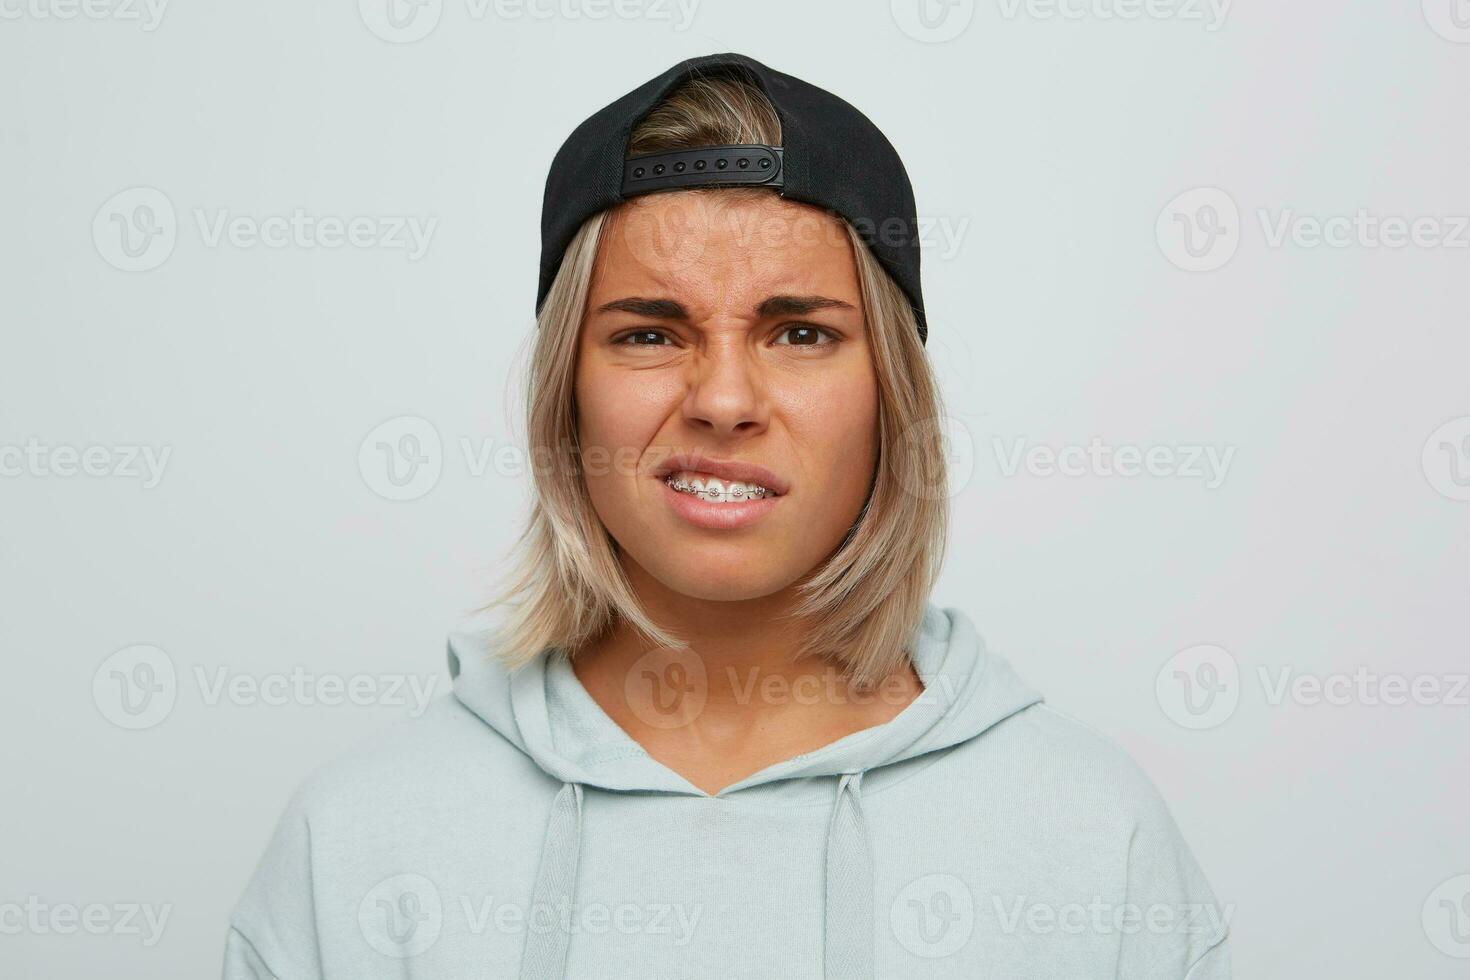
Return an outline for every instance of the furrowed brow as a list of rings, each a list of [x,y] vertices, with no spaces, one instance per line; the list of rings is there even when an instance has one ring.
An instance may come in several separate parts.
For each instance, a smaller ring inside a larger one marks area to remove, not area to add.
[[[853,309],[853,305],[841,300],[820,296],[803,296],[780,295],[767,298],[756,309],[757,316],[764,319],[782,316],[800,315],[823,309]]]
[[[627,297],[606,303],[598,308],[598,312],[625,312],[640,316],[658,319],[675,320],[688,320],[688,312],[679,302],[667,299],[653,299],[637,297]]]

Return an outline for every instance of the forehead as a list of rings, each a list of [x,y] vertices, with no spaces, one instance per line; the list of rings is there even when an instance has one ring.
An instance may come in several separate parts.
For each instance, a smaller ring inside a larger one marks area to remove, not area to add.
[[[589,300],[591,305],[629,296],[677,298],[695,314],[752,309],[761,299],[774,294],[822,295],[842,299],[860,308],[860,291],[854,259],[843,222],[820,209],[783,199],[771,192],[660,192],[632,199],[614,211],[602,234]]]

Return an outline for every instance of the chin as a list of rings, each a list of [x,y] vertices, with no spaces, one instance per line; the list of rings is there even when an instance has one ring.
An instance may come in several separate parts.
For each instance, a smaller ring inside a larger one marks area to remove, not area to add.
[[[749,571],[734,570],[712,573],[714,562],[700,567],[663,568],[644,566],[666,588],[673,592],[695,599],[711,601],[742,601],[762,598],[778,592],[793,580],[785,576]]]

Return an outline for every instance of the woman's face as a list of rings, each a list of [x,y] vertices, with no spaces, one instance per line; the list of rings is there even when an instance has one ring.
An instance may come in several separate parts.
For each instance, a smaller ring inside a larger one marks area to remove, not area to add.
[[[853,255],[840,221],[819,210],[771,195],[664,191],[622,204],[604,228],[579,345],[575,384],[582,458],[591,500],[635,577],[640,569],[675,593],[703,599],[738,600],[768,596],[802,579],[838,547],[865,503],[878,457],[878,393]],[[720,461],[756,465],[772,476],[753,480],[780,495],[729,503],[732,479],[723,480],[724,493],[687,477],[718,470]],[[671,489],[663,473],[674,453],[693,456],[680,483],[706,487],[702,496]]]

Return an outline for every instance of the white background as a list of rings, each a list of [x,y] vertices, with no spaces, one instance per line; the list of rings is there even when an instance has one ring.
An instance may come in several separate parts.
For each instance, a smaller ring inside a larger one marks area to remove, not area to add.
[[[0,972],[7,977],[195,977],[216,975],[228,916],[290,792],[312,769],[413,708],[210,696],[217,680],[289,675],[446,685],[443,638],[485,598],[524,513],[524,479],[471,461],[519,440],[517,373],[532,320],[542,185],[551,156],[570,129],[598,107],[685,57],[735,49],[834,91],[869,113],[902,153],[933,236],[923,268],[931,341],[956,436],[955,532],[936,602],[961,607],[1050,703],[1118,739],[1156,779],[1222,902],[1232,904],[1239,977],[1461,977],[1470,966],[1431,893],[1470,866],[1470,706],[1380,703],[1371,677],[1429,678],[1445,696],[1467,669],[1470,496],[1470,234],[1456,220],[1470,213],[1470,8],[1451,0],[1390,4],[1242,3],[1222,13],[1193,0],[1114,7],[1115,0],[934,2],[925,28],[913,3],[625,2],[620,8],[433,0],[395,29],[377,2],[169,3],[158,17],[132,1],[0,0],[0,216],[0,463],[0,770],[0,903],[170,907],[161,942],[123,930],[0,932]],[[1134,476],[1008,466],[1014,449],[1084,447],[1095,437],[1106,447],[1209,447],[1232,454],[1221,480],[1163,469]],[[441,437],[439,481],[398,502],[358,451],[375,426],[408,415]],[[138,731],[118,726],[109,656],[141,643],[158,647],[174,670],[173,708]],[[318,222],[364,217],[390,241],[330,248],[301,236],[278,247],[210,238],[216,221],[292,215]],[[1279,221],[1429,218],[1445,243],[1388,247],[1376,231],[1313,245],[1308,232],[1272,243]],[[1208,644],[1228,710],[1190,715],[1174,670],[1202,678],[1190,648]],[[116,221],[146,220],[140,186],[166,197],[174,230],[129,260]],[[1338,705],[1273,692],[1282,675],[1326,678],[1369,670]],[[422,256],[393,245],[392,216],[435,222]],[[171,453],[156,486],[122,466],[130,446]],[[66,449],[103,448],[109,475],[66,474]],[[1179,238],[1188,223],[1224,232],[1195,260]]]

